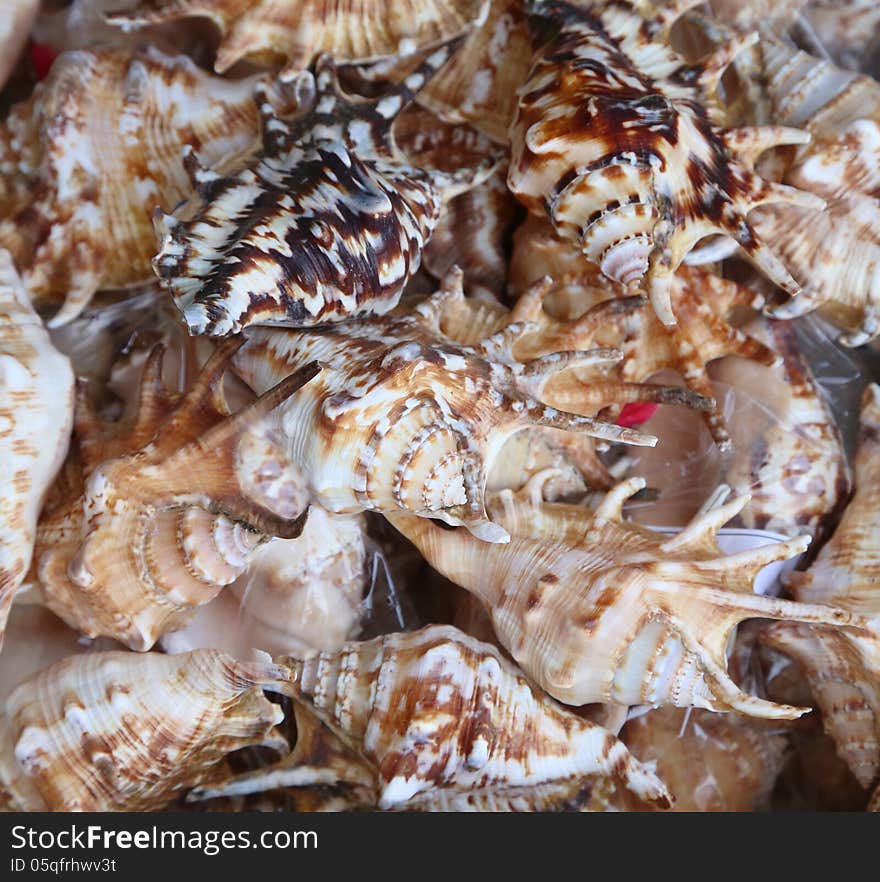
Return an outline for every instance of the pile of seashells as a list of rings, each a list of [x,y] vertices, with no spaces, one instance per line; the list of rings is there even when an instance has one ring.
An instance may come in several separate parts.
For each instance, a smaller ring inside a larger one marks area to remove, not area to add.
[[[880,84],[875,80],[880,6],[872,0],[255,0],[7,0],[0,11],[0,771],[0,806],[10,810],[770,810],[880,808],[880,386],[871,382],[880,327]]]

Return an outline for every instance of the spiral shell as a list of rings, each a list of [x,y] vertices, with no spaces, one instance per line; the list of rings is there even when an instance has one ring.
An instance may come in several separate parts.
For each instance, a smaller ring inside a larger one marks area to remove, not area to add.
[[[669,30],[684,10],[697,2],[675,3],[665,9],[634,0],[576,6],[555,0],[530,0],[526,6],[537,52],[529,78],[521,88],[517,116],[511,128],[510,188],[532,213],[549,216],[560,235],[578,242],[580,250],[611,278],[626,286],[645,286],[659,318],[667,325],[676,323],[668,289],[675,270],[700,239],[717,234],[730,237],[777,284],[793,294],[800,288],[775,256],[761,242],[747,220],[750,210],[763,204],[778,202],[822,208],[819,197],[761,179],[753,170],[754,159],[771,146],[806,142],[808,134],[776,126],[757,128],[725,128],[715,95],[717,84],[734,55],[757,39],[755,34],[719,46],[698,64],[689,65],[668,44]]]
[[[294,670],[286,690],[296,700],[306,702],[320,718],[376,767],[380,789],[379,808],[388,808],[416,802],[438,790],[450,792],[495,791],[566,781],[598,774],[615,778],[641,798],[662,806],[670,804],[661,781],[630,758],[621,744],[607,731],[566,711],[543,695],[495,649],[449,626],[431,626],[415,632],[388,635],[368,642],[348,644],[336,653],[323,653],[307,659],[283,659]]]
[[[692,706],[769,718],[795,718],[806,709],[774,704],[743,692],[727,674],[725,650],[734,626],[749,618],[785,619],[844,626],[853,618],[849,612],[826,606],[799,604],[750,593],[754,578],[766,564],[804,551],[810,540],[805,536],[725,557],[715,543],[715,532],[748,502],[744,496],[695,518],[680,534],[670,538],[622,520],[622,504],[645,484],[641,479],[629,479],[608,493],[594,512],[575,505],[541,503],[541,474],[517,495],[504,491],[490,502],[489,513],[513,536],[508,544],[485,545],[462,530],[441,530],[424,520],[400,514],[385,515],[443,575],[475,594],[490,613],[499,640],[534,681],[565,704],[605,703]]]
[[[207,602],[243,572],[253,551],[271,535],[294,536],[301,530],[302,518],[279,515],[255,501],[246,481],[252,468],[239,462],[241,436],[315,374],[314,366],[307,367],[237,413],[229,416],[220,386],[227,363],[242,341],[233,340],[212,355],[193,388],[186,395],[170,395],[161,380],[161,348],[154,349],[144,368],[138,410],[133,420],[104,424],[91,410],[83,393],[80,397],[76,427],[78,450],[68,462],[53,504],[40,519],[34,558],[37,578],[45,604],[73,627],[90,636],[108,635],[136,650],[148,650],[163,632],[183,624],[190,609]]]
[[[0,647],[13,597],[27,574],[36,537],[36,524],[45,494],[66,454],[73,418],[73,373],[68,359],[55,349],[43,324],[33,309],[7,252],[0,250],[0,455],[4,476],[0,497]]]
[[[332,61],[324,55],[317,64],[315,79],[306,73],[298,80],[304,92],[315,87],[311,111],[290,125],[277,118],[271,104],[263,99],[263,151],[238,175],[223,177],[200,167],[190,151],[186,163],[203,204],[184,211],[194,216],[187,220],[159,215],[156,224],[162,242],[153,267],[176,301],[191,333],[222,336],[256,323],[304,326],[387,312],[397,304],[407,280],[418,268],[424,246],[438,220],[443,200],[463,191],[490,173],[493,162],[451,173],[413,168],[400,156],[389,127],[417,90],[450,56],[450,45],[437,50],[400,85],[377,100],[354,99],[341,92]]]
[[[306,478],[313,499],[333,513],[404,510],[462,525],[488,541],[504,541],[508,534],[488,519],[483,506],[486,476],[505,441],[523,427],[542,426],[628,443],[653,444],[653,437],[547,405],[543,391],[564,369],[615,360],[617,354],[604,349],[581,352],[552,352],[521,363],[511,354],[514,344],[534,327],[507,317],[501,329],[475,345],[457,345],[442,329],[447,306],[463,300],[460,276],[454,276],[444,289],[406,313],[359,323],[341,323],[307,332],[254,329],[249,332],[248,344],[236,358],[236,371],[256,393],[266,390],[308,362],[319,360],[324,367],[319,377],[278,412],[277,430],[283,437],[287,457]]]
[[[112,652],[75,656],[50,666],[18,687],[6,700],[0,747],[0,802],[18,811],[149,811],[161,808],[194,784],[207,780],[229,752],[251,745],[286,746],[272,731],[284,716],[279,707],[265,699],[263,688],[273,688],[286,669],[269,661],[241,664],[217,651],[206,650],[180,656]]]
[[[415,52],[460,34],[485,18],[487,0],[343,0],[329,4],[323,0],[260,0],[243,3],[239,0],[149,0],[133,11],[110,16],[108,21],[127,29],[192,17],[209,18],[224,35],[215,62],[216,73],[224,73],[242,58],[267,64],[283,58],[287,62],[281,77],[291,77],[297,70],[307,67],[318,53],[327,52],[340,62],[367,61]]]
[[[31,99],[14,106],[0,128],[0,248],[9,249],[32,298],[65,301],[49,326],[57,326],[75,317],[99,289],[123,287],[150,280],[154,249],[150,215],[158,204],[170,207],[192,192],[179,156],[185,144],[196,144],[205,162],[212,163],[251,144],[259,127],[253,96],[254,78],[227,82],[203,73],[185,56],[173,58],[149,47],[138,50],[101,49],[67,52],[55,61],[48,78],[37,86]]]

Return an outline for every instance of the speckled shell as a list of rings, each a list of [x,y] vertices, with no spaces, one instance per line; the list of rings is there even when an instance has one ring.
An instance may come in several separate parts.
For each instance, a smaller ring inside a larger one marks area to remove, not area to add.
[[[508,544],[486,545],[461,530],[441,530],[426,521],[403,515],[385,515],[443,575],[475,594],[489,611],[499,640],[532,679],[559,700],[569,704],[605,703],[692,706],[770,718],[795,718],[806,709],[774,704],[743,692],[727,674],[725,651],[736,624],[751,618],[787,619],[836,625],[847,624],[853,616],[833,607],[799,604],[750,593],[754,577],[770,561],[788,559],[810,543],[806,536],[725,557],[718,549],[714,533],[747,502],[746,496],[697,517],[679,534],[670,538],[622,520],[622,504],[645,483],[632,478],[608,493],[594,512],[579,506],[541,503],[541,474],[517,495],[503,491],[490,506],[490,515],[513,535]]]
[[[789,575],[788,585],[799,600],[831,604],[861,615],[867,623],[861,631],[841,635],[810,628],[781,628],[770,632],[772,646],[791,655],[803,668],[823,714],[824,725],[835,741],[839,752],[862,785],[868,787],[880,773],[880,590],[876,581],[880,558],[877,526],[880,515],[880,489],[878,483],[880,460],[880,386],[872,385],[865,390],[855,471],[855,493],[839,525],[807,572]]]
[[[241,436],[309,379],[317,370],[310,365],[234,415],[230,416],[220,387],[227,363],[242,341],[233,340],[213,354],[193,387],[184,395],[169,394],[161,379],[161,348],[154,349],[144,368],[137,411],[132,418],[107,424],[91,410],[84,389],[79,399],[76,418],[77,447],[65,467],[53,500],[40,519],[34,556],[35,573],[45,604],[71,625],[89,636],[110,635],[134,650],[148,650],[163,632],[180,626],[191,609],[206,602],[242,574],[254,549],[271,536],[298,536],[303,518],[280,515],[256,501],[248,485],[256,464],[240,462]]]
[[[279,120],[268,100],[263,100],[263,149],[243,171],[229,178],[204,170],[189,152],[186,162],[202,204],[183,207],[177,216],[157,216],[160,249],[154,260],[154,268],[173,296],[191,333],[223,336],[255,323],[306,326],[387,312],[396,305],[410,276],[418,269],[423,248],[439,218],[442,203],[490,174],[494,161],[451,173],[414,168],[401,156],[390,131],[393,120],[412,99],[414,93],[448,58],[452,48],[450,44],[434,52],[412,75],[378,100],[357,99],[341,92],[332,61],[325,55],[318,61],[315,78],[305,72],[297,82],[305,95],[313,89],[311,109],[291,125]]]
[[[775,364],[780,358],[763,343],[731,326],[725,319],[736,307],[761,305],[761,300],[753,291],[698,267],[680,267],[670,280],[669,293],[679,323],[665,327],[641,299],[629,295],[625,287],[605,277],[598,266],[571,249],[567,242],[554,234],[548,221],[531,216],[517,232],[510,274],[510,289],[519,292],[546,273],[553,277],[555,283],[545,299],[547,310],[558,319],[575,320],[594,307],[596,343],[621,349],[625,357],[614,372],[620,380],[637,384],[665,370],[675,370],[689,390],[712,400],[714,393],[707,368],[709,363],[726,356],[735,356],[765,365]],[[704,411],[703,417],[714,442],[724,451],[731,447],[731,430],[718,403]]]
[[[532,426],[544,426],[622,442],[651,445],[656,440],[639,432],[548,406],[543,391],[564,369],[615,360],[616,354],[605,349],[576,352],[553,351],[521,363],[511,353],[516,341],[535,327],[508,317],[501,328],[474,345],[459,345],[442,330],[446,306],[463,300],[460,276],[453,276],[441,291],[404,314],[377,318],[365,323],[343,323],[306,332],[251,329],[248,344],[235,359],[236,371],[254,391],[261,393],[307,363],[318,359],[324,367],[319,377],[280,410],[277,431],[285,438],[284,450],[305,476],[314,499],[333,513],[402,510],[462,525],[488,541],[504,541],[507,534],[486,517],[483,498],[486,476],[505,441],[519,430]]]
[[[73,418],[73,374],[69,360],[55,349],[42,322],[34,310],[7,252],[0,250],[0,461],[3,477],[0,486],[0,647],[12,599],[28,571],[36,535],[36,524],[45,493],[64,459],[67,450]]]
[[[779,202],[817,207],[823,204],[818,197],[762,180],[752,169],[762,151],[779,144],[803,143],[809,136],[799,131],[773,126],[758,128],[726,128],[714,91],[731,58],[758,38],[755,34],[721,45],[697,65],[689,65],[668,44],[669,30],[683,11],[698,1],[676,3],[664,8],[633,0],[576,6],[554,0],[530,0],[526,6],[537,52],[530,76],[521,89],[517,116],[511,128],[511,159],[508,181],[513,193],[535,214],[548,215],[559,233],[571,240],[610,277],[627,286],[644,286],[663,324],[676,323],[668,291],[673,272],[700,239],[716,234],[728,236],[777,284],[793,294],[800,288],[773,253],[765,248],[748,222],[749,211],[762,204]]]
[[[736,714],[718,714],[694,708],[685,710],[668,707],[650,711],[627,722],[620,735],[634,755],[647,764],[652,763],[675,797],[674,811],[695,812],[749,812],[765,808],[786,759],[788,740],[784,729],[777,724],[750,719]]]
[[[763,208],[755,217],[757,229],[801,278],[805,290],[797,297],[774,310],[776,317],[791,318],[818,308],[842,331],[841,343],[857,347],[880,334],[880,201],[877,197],[880,175],[880,85],[872,78],[849,73],[780,42],[767,42],[762,49],[774,115],[781,121],[804,126],[813,136],[811,143],[799,151],[783,180],[820,196],[828,203],[824,213],[806,206],[779,206]]]
[[[431,626],[415,632],[389,635],[368,642],[347,644],[340,652],[322,654],[306,659],[281,659],[293,669],[287,691],[295,700],[307,702],[317,715],[377,768],[380,792],[379,808],[390,808],[414,802],[438,789],[454,792],[519,788],[599,774],[615,778],[640,797],[662,806],[669,804],[665,788],[657,778],[630,758],[621,744],[605,730],[566,711],[540,692],[492,646],[479,642],[450,626]]]
[[[49,326],[59,325],[75,317],[98,289],[122,287],[150,280],[154,245],[150,219],[155,206],[170,208],[192,192],[180,156],[183,145],[194,144],[209,165],[251,144],[258,130],[258,112],[252,96],[255,79],[225,82],[199,70],[186,56],[168,57],[152,47],[139,50],[111,49],[69,52],[57,59],[47,79],[37,86],[31,99],[15,106],[0,128],[0,246],[10,250],[32,298],[65,301]]]
[[[4,5],[3,15],[0,19],[0,90],[4,86],[26,43],[31,27],[39,9],[39,0],[8,0]]]
[[[270,64],[284,58],[287,63],[281,76],[291,76],[299,69],[307,67],[318,53],[327,52],[340,62],[367,61],[399,55],[407,55],[460,34],[486,18],[486,0],[343,0],[330,3],[324,0],[160,0],[146,0],[137,10],[109,17],[110,22],[127,29],[190,17],[210,18],[224,35],[214,64],[217,73],[224,73],[241,59]]]
[[[70,657],[42,671],[17,688],[6,701],[0,748],[0,804],[19,811],[148,811],[163,808],[177,794],[206,779],[229,752],[252,744],[284,748],[285,742],[271,731],[284,718],[280,708],[266,699],[262,688],[271,688],[285,673],[284,668],[265,660],[243,665],[217,651],[202,651],[180,656],[112,652]]]
[[[332,515],[313,503],[302,533],[297,539],[273,539],[255,550],[245,572],[214,600],[199,609],[185,628],[164,635],[161,645],[168,651],[179,652],[201,647],[216,647],[240,658],[247,658],[252,647],[271,653],[297,653],[337,649],[355,636],[361,622],[362,602],[369,579],[367,541],[363,516]]]

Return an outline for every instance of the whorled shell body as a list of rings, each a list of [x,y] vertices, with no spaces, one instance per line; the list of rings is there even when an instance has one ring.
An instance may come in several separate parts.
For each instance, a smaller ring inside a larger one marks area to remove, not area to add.
[[[822,212],[808,206],[767,206],[755,215],[756,228],[801,279],[805,289],[797,297],[774,310],[775,317],[792,318],[818,308],[842,331],[841,343],[857,347],[880,334],[880,205],[877,195],[880,178],[880,86],[873,78],[844,71],[827,61],[799,51],[781,42],[768,41],[763,48],[768,88],[775,116],[782,122],[802,126],[812,134],[812,142],[799,150],[783,181],[824,198],[828,207]]]
[[[485,17],[485,0],[345,0],[329,3],[321,0],[149,0],[133,11],[110,16],[110,21],[127,29],[192,17],[205,17],[213,21],[224,35],[216,57],[215,70],[222,74],[243,58],[262,64],[284,59],[288,62],[281,76],[290,76],[309,65],[317,53],[326,52],[339,62],[368,61],[412,53],[460,34]]]
[[[324,653],[305,659],[282,659],[294,671],[285,690],[293,699],[307,703],[322,720],[376,768],[380,793],[379,808],[407,807],[439,791],[455,794],[481,790],[494,792],[566,781],[598,774],[616,779],[642,799],[668,806],[667,792],[660,781],[629,757],[621,744],[607,731],[574,715],[547,698],[495,649],[449,626],[431,626],[415,632],[389,635],[365,642],[348,644],[336,653]]]
[[[34,310],[7,252],[0,250],[0,460],[3,476],[0,492],[0,647],[13,596],[28,572],[36,536],[37,521],[44,496],[66,454],[73,418],[74,379],[69,360],[55,349],[41,320]]]
[[[609,277],[627,286],[645,286],[663,324],[675,324],[668,288],[673,272],[701,238],[718,234],[730,237],[777,284],[793,294],[800,288],[778,260],[761,242],[747,220],[749,212],[759,205],[777,202],[822,207],[818,197],[765,181],[754,172],[753,164],[762,151],[779,144],[801,143],[809,138],[804,133],[776,126],[760,128],[725,128],[714,90],[736,52],[755,41],[756,35],[721,45],[698,64],[690,65],[668,45],[669,30],[683,11],[697,1],[661,7],[633,0],[572,4],[550,0],[530,0],[526,5],[537,51],[531,73],[521,89],[517,115],[511,127],[511,160],[507,183],[531,212],[549,216],[559,233],[569,239]]]
[[[296,536],[303,518],[281,515],[256,502],[247,482],[253,466],[239,462],[241,436],[314,374],[312,366],[230,416],[220,387],[226,366],[239,341],[233,341],[212,355],[192,389],[181,395],[168,393],[161,378],[161,349],[155,349],[144,367],[138,407],[133,418],[106,424],[92,412],[85,396],[81,394],[76,419],[77,445],[38,524],[34,576],[45,604],[73,627],[89,636],[108,635],[137,650],[149,649],[163,632],[181,626],[192,608],[207,602],[244,572],[252,552],[270,536]]]
[[[434,52],[412,75],[378,100],[356,99],[341,92],[332,62],[325,56],[318,62],[316,77],[304,73],[298,82],[305,96],[313,88],[311,109],[289,125],[276,117],[269,101],[263,101],[263,149],[243,171],[227,178],[201,168],[189,153],[188,167],[202,204],[181,209],[188,219],[164,215],[156,223],[162,241],[153,266],[179,307],[191,333],[223,336],[253,324],[308,326],[387,312],[396,305],[410,276],[418,269],[422,251],[439,218],[442,203],[488,175],[494,162],[450,173],[413,168],[400,153],[391,134],[391,122],[412,99],[414,93],[448,58],[452,48],[450,44]]]
[[[767,638],[773,647],[792,656],[803,669],[822,712],[826,731],[834,738],[839,752],[862,785],[868,787],[880,774],[880,588],[877,583],[880,560],[877,525],[880,514],[880,494],[878,468],[880,461],[880,388],[875,384],[867,387],[863,400],[859,444],[855,467],[855,493],[834,533],[807,572],[789,575],[788,585],[799,600],[831,604],[861,615],[866,625],[858,631],[839,634],[816,628],[775,627]]]
[[[620,734],[621,739],[642,762],[655,764],[657,771],[675,797],[674,811],[731,812],[748,812],[764,809],[786,760],[788,740],[785,731],[775,724],[749,719],[736,714],[718,714],[703,710],[666,707],[652,710],[627,722]]]
[[[63,307],[50,324],[61,324],[77,315],[98,289],[123,287],[151,279],[150,261],[155,251],[151,217],[156,206],[172,207],[192,191],[180,158],[183,145],[194,144],[207,164],[249,146],[258,131],[258,112],[252,96],[255,78],[227,82],[202,72],[185,56],[172,58],[150,47],[136,50],[110,48],[64,53],[28,101],[15,105],[0,127],[0,246],[10,250],[32,299],[64,299]]]
[[[313,498],[332,513],[407,511],[466,527],[488,541],[503,541],[507,533],[488,519],[483,505],[486,476],[503,445],[516,431],[532,426],[544,426],[622,442],[649,444],[655,440],[638,432],[554,408],[545,402],[544,389],[566,368],[606,362],[616,354],[607,350],[549,353],[521,363],[512,354],[513,345],[531,329],[528,324],[507,319],[479,344],[461,345],[443,331],[443,318],[447,304],[463,301],[460,276],[450,280],[444,289],[406,313],[359,323],[342,323],[305,332],[251,329],[247,345],[235,359],[236,372],[255,391],[261,393],[307,363],[317,360],[324,366],[320,376],[278,412],[276,431],[283,437],[285,454],[304,476]]]
[[[727,674],[726,647],[736,624],[753,617],[847,625],[854,616],[834,607],[800,604],[750,593],[755,576],[767,563],[793,556],[807,547],[810,537],[800,537],[732,555],[721,554],[714,533],[748,501],[743,497],[695,518],[680,534],[670,538],[624,521],[620,512],[626,499],[645,485],[641,479],[630,479],[609,492],[594,511],[576,505],[541,503],[541,474],[517,495],[503,491],[489,506],[490,515],[512,535],[509,544],[486,545],[461,530],[448,531],[407,515],[386,515],[436,569],[480,598],[490,615],[499,640],[532,679],[560,701],[574,705],[597,703],[693,706],[770,718],[794,718],[805,710],[777,704],[744,693]]]
[[[21,685],[6,699],[0,739],[0,802],[8,809],[23,811],[148,811],[162,808],[181,792],[209,778],[229,752],[251,745],[284,746],[283,740],[271,732],[284,716],[280,708],[264,697],[263,688],[273,689],[285,669],[268,661],[240,663],[217,651],[206,650],[178,656],[113,652],[74,656],[50,666]]]

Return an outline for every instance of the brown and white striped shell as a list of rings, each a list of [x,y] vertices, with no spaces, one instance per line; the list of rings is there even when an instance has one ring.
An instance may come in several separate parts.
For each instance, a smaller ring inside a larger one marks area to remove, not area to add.
[[[123,287],[152,279],[150,261],[155,251],[151,214],[158,205],[170,208],[192,192],[180,156],[184,145],[193,144],[209,165],[250,145],[258,130],[258,113],[253,98],[254,78],[228,82],[201,72],[186,56],[172,58],[150,47],[138,50],[100,49],[65,53],[55,62],[48,78],[37,86],[31,99],[14,106],[0,127],[0,246],[10,251],[32,299],[65,301],[49,326],[60,325],[76,316],[99,289]]]
[[[720,45],[698,64],[690,65],[668,45],[669,32],[680,14],[699,0],[657,6],[634,0],[572,4],[554,0],[530,0],[526,6],[537,52],[529,78],[521,88],[518,114],[511,128],[510,188],[532,213],[549,216],[560,235],[570,239],[611,278],[627,286],[644,286],[663,324],[676,323],[668,289],[675,269],[700,240],[713,235],[729,236],[776,284],[795,294],[800,288],[773,253],[764,246],[748,221],[749,212],[759,205],[778,202],[822,208],[819,197],[763,180],[752,168],[759,155],[771,146],[806,142],[808,134],[779,126],[727,128],[715,94],[721,76],[734,56],[757,39],[755,34]]]
[[[282,437],[285,453],[303,476],[314,499],[333,513],[352,513],[363,510],[410,512],[464,526],[487,541],[505,541],[507,533],[488,519],[484,506],[484,489],[488,473],[506,440],[523,428],[542,426],[625,443],[652,444],[656,440],[639,432],[551,406],[543,394],[565,369],[617,360],[617,354],[606,349],[561,352],[553,350],[522,362],[512,354],[517,340],[538,327],[506,318],[480,342],[462,346],[442,330],[447,306],[463,300],[460,276],[453,276],[442,290],[405,313],[301,331],[251,329],[247,345],[235,359],[236,373],[259,394],[311,361],[320,360],[322,373],[280,411],[272,430]],[[585,398],[589,402],[589,388],[575,379]]]
[[[291,77],[296,71],[308,67],[318,53],[326,52],[339,62],[364,62],[413,53],[461,34],[485,18],[487,0],[339,0],[329,3],[324,0],[146,0],[136,10],[109,16],[110,22],[127,29],[192,17],[209,18],[223,34],[215,64],[216,73],[224,73],[240,60],[269,64],[287,61],[281,77]]]
[[[880,182],[880,84],[870,77],[841,70],[827,60],[815,58],[781,42],[767,41],[763,46],[767,81],[774,114],[780,121],[804,127],[813,135],[810,143],[799,150],[783,181],[819,195],[828,204],[824,213],[807,205],[783,205],[763,208],[755,217],[756,228],[802,280],[804,289],[798,296],[772,311],[777,318],[792,318],[818,308],[842,331],[841,342],[849,346],[859,346],[880,334],[880,204],[877,193]]]
[[[664,707],[642,714],[627,722],[619,737],[643,763],[652,763],[675,797],[674,811],[695,812],[748,812],[766,809],[773,788],[786,760],[787,740],[785,730],[776,723],[752,719],[736,714],[720,714],[695,708],[683,709]]]
[[[2,477],[0,487],[0,648],[12,599],[29,569],[36,536],[36,525],[45,494],[62,463],[67,450],[73,418],[74,379],[69,360],[55,349],[41,320],[34,310],[8,253],[0,249],[0,473]]]
[[[264,697],[263,688],[274,689],[286,669],[267,660],[243,664],[217,651],[206,650],[178,656],[113,652],[74,656],[52,665],[19,686],[6,700],[0,734],[0,804],[9,811],[149,811],[163,808],[180,793],[211,778],[228,753],[247,746],[262,745],[284,750],[287,744],[272,731],[284,716],[280,708]]]
[[[403,82],[377,100],[359,99],[341,92],[333,62],[325,55],[317,61],[315,77],[305,72],[297,81],[304,94],[311,92],[311,108],[293,123],[282,122],[263,95],[263,149],[243,171],[228,178],[201,168],[190,151],[186,162],[202,204],[183,208],[177,216],[158,216],[156,225],[162,242],[153,267],[176,301],[191,334],[228,335],[252,324],[312,325],[387,312],[396,305],[410,276],[418,269],[422,251],[439,218],[443,201],[467,189],[490,173],[494,160],[451,173],[414,167],[399,153],[390,126],[415,93],[451,54],[452,43],[437,50]]]
[[[790,574],[788,584],[798,600],[831,604],[860,615],[865,622],[861,630],[837,634],[818,628],[775,626],[766,638],[773,647],[791,656],[802,667],[821,710],[826,731],[834,738],[839,752],[864,788],[871,785],[880,774],[880,607],[878,523],[880,516],[880,473],[880,388],[875,384],[866,388],[863,402],[859,444],[855,467],[855,493],[831,539],[827,542],[807,572]]]
[[[379,808],[401,807],[432,796],[433,792],[499,791],[565,781],[597,774],[614,778],[641,798],[668,807],[669,801],[664,785],[642,766],[634,762],[617,739],[600,727],[576,716],[546,697],[492,646],[476,641],[451,626],[430,626],[419,631],[389,635],[365,642],[348,644],[338,652],[320,654],[304,659],[280,659],[293,670],[286,691],[293,699],[307,703],[316,715],[376,768],[380,793]]]
[[[681,533],[670,538],[622,520],[622,505],[645,484],[640,478],[627,480],[608,493],[594,511],[576,505],[541,503],[541,474],[517,495],[503,491],[490,504],[489,513],[512,537],[508,544],[484,544],[463,530],[442,530],[427,521],[400,514],[386,516],[443,575],[475,594],[490,613],[498,639],[535,682],[566,704],[605,703],[692,706],[769,718],[795,718],[806,709],[774,704],[746,693],[728,675],[725,653],[733,629],[745,619],[766,618],[844,625],[853,617],[845,611],[826,606],[799,604],[751,593],[753,580],[766,564],[791,557],[808,547],[808,535],[732,555],[719,552],[715,532],[745,505],[746,496],[696,517]]]
[[[232,416],[228,412],[221,385],[226,366],[241,341],[232,340],[215,352],[187,394],[169,394],[161,378],[162,347],[154,349],[144,368],[135,416],[116,423],[102,421],[89,405],[84,388],[79,398],[75,426],[77,442],[38,525],[34,576],[45,604],[73,627],[89,636],[108,635],[136,650],[149,649],[163,632],[182,626],[192,608],[205,603],[244,572],[253,551],[271,536],[298,536],[303,518],[281,515],[256,501],[248,483],[257,464],[240,461],[242,436],[312,376],[317,368],[308,366]]]

